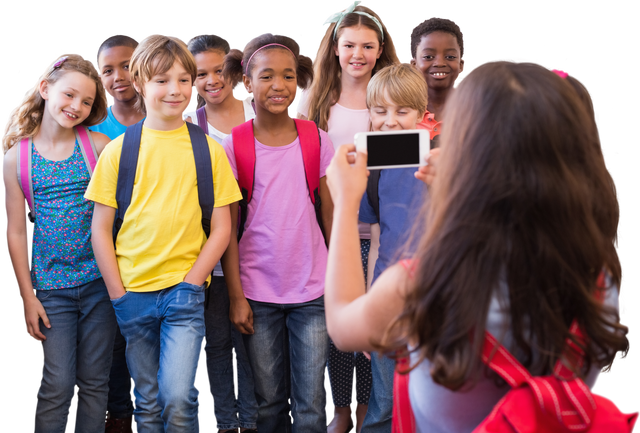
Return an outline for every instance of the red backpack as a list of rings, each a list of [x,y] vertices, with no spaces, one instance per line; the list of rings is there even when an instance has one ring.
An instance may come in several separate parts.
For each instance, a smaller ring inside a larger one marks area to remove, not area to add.
[[[627,433],[632,431],[639,413],[625,415],[608,399],[592,394],[588,387],[560,360],[557,361],[553,374],[549,376],[531,376],[524,366],[489,333],[485,331],[485,338],[482,357],[484,363],[506,381],[513,388],[494,406],[493,410],[472,433],[553,433],[570,432]],[[409,363],[407,357],[398,361],[394,381],[393,433],[412,433],[416,431],[415,421],[409,398],[409,374],[398,373],[407,370]],[[562,359],[582,359],[583,352],[572,340],[568,338]],[[585,341],[578,325],[574,320],[569,331],[580,341]]]
[[[240,210],[239,214],[238,241],[242,236],[247,217],[248,205],[252,198],[254,183],[256,158],[253,125],[253,120],[250,120],[232,129],[233,142],[239,185],[243,198],[239,203]],[[319,193],[320,175],[320,154],[321,142],[319,130],[314,122],[298,119],[294,119],[301,147],[306,179],[311,201],[314,206],[317,221],[326,242],[326,238],[322,221],[321,210],[321,202]]]

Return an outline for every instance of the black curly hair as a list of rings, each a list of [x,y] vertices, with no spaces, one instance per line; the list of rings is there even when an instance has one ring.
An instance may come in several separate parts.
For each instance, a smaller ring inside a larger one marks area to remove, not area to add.
[[[463,57],[463,35],[458,26],[451,20],[439,18],[432,18],[425,21],[413,29],[411,36],[411,50],[412,56],[415,60],[417,48],[422,37],[427,35],[435,31],[440,31],[452,34],[456,37],[460,50],[460,57]]]

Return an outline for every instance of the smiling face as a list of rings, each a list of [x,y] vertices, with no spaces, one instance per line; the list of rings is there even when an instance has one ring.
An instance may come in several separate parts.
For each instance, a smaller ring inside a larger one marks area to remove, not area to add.
[[[107,91],[116,101],[127,102],[132,100],[137,96],[130,80],[129,65],[134,49],[130,47],[122,46],[117,46],[105,49],[101,52],[98,61],[100,72],[100,77],[103,85]]]
[[[53,83],[42,81],[39,88],[41,96],[45,101],[45,112],[44,116],[52,118],[61,126],[65,128],[71,128],[82,123],[90,114],[96,95],[96,82],[80,72],[74,71],[70,71],[65,73]]]
[[[391,101],[387,92],[385,90],[383,101],[370,107],[370,117],[373,131],[382,131],[405,130],[416,129],[416,125],[423,117],[424,113],[412,108],[400,106]]]
[[[248,92],[253,93],[257,108],[266,110],[273,114],[287,113],[288,108],[295,98],[297,87],[296,61],[290,51],[280,48],[270,48],[256,54],[251,60],[251,77],[243,76],[243,81]]]
[[[363,26],[356,27],[348,27],[341,30],[338,40],[334,47],[335,54],[338,56],[341,69],[343,73],[355,78],[365,77],[370,78],[376,63],[382,52],[382,45],[379,44],[377,33],[371,29]]]
[[[231,94],[233,89],[225,83],[222,74],[224,55],[223,51],[215,50],[198,53],[195,57],[197,72],[195,86],[198,93],[207,103],[215,105],[221,103]]]
[[[435,31],[422,37],[419,45],[416,50],[416,58],[411,60],[411,63],[417,67],[423,74],[427,83],[429,89],[448,89],[452,88],[459,74],[463,69],[464,62],[460,57],[460,48],[456,38],[453,34],[441,31]]]
[[[146,124],[153,129],[169,130],[176,129],[182,125],[182,114],[189,104],[192,92],[192,78],[180,62],[176,61],[169,70],[163,73],[152,76],[148,81],[143,84],[142,89],[136,86],[136,89],[143,97],[147,113],[147,119]],[[152,123],[158,126],[152,127]]]

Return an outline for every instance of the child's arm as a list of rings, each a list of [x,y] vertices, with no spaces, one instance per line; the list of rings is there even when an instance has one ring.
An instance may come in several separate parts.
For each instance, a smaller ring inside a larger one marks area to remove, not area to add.
[[[254,334],[252,309],[251,308],[244,295],[240,279],[239,270],[239,259],[237,233],[238,210],[239,206],[238,202],[235,202],[230,205],[231,229],[231,234],[228,248],[223,255],[221,261],[224,274],[228,288],[230,303],[230,320],[239,331],[244,334]]]
[[[340,350],[347,351],[375,350],[374,343],[380,343],[388,326],[403,309],[407,277],[406,272],[401,265],[393,265],[379,277],[369,293],[364,293],[364,276],[361,271],[359,238],[357,221],[359,205],[367,184],[366,154],[358,153],[354,167],[349,165],[354,161],[346,154],[356,150],[354,145],[343,145],[338,150],[328,170],[328,183],[335,201],[334,224],[328,259],[325,293],[325,308],[329,335]]]
[[[28,254],[25,203],[25,198],[17,177],[17,146],[8,150],[4,159],[3,175],[5,187],[7,222],[7,242],[12,263],[19,287],[24,306],[25,321],[28,333],[37,340],[42,341],[47,338],[40,332],[40,318],[47,328],[51,327],[45,311],[42,305],[35,295],[31,279]]]
[[[94,206],[92,225],[92,245],[95,257],[99,268],[108,290],[111,299],[116,299],[122,297],[126,292],[121,280],[119,270],[117,263],[113,241],[113,225],[116,212],[116,209],[96,202]]]
[[[205,283],[206,280],[219,260],[229,244],[231,229],[231,218],[228,204],[227,206],[215,207],[213,210],[211,220],[211,232],[199,255],[191,269],[184,278],[185,282],[199,286]]]
[[[380,242],[380,227],[379,223],[370,225],[371,229],[371,241],[369,253],[368,257],[367,282],[367,292],[370,289],[373,279],[375,267],[378,258],[378,254]]]
[[[94,131],[90,131],[91,137],[94,143],[98,155],[100,155],[106,146],[110,141],[109,137],[104,134]]]
[[[331,236],[331,231],[333,219],[333,212],[334,208],[329,189],[326,183],[326,175],[325,177],[320,178],[319,193],[321,201],[321,216],[325,233],[327,244],[329,243]]]

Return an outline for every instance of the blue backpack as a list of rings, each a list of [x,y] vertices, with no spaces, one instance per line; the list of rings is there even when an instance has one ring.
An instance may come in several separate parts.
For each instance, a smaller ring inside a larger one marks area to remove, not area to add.
[[[128,127],[124,135],[118,174],[116,194],[117,212],[114,221],[113,235],[114,245],[131,201],[138,159],[143,124],[145,119]],[[210,234],[211,218],[215,202],[214,197],[213,180],[211,158],[206,134],[199,126],[186,122],[191,141],[195,163],[199,203],[202,213],[202,226],[207,238]]]

